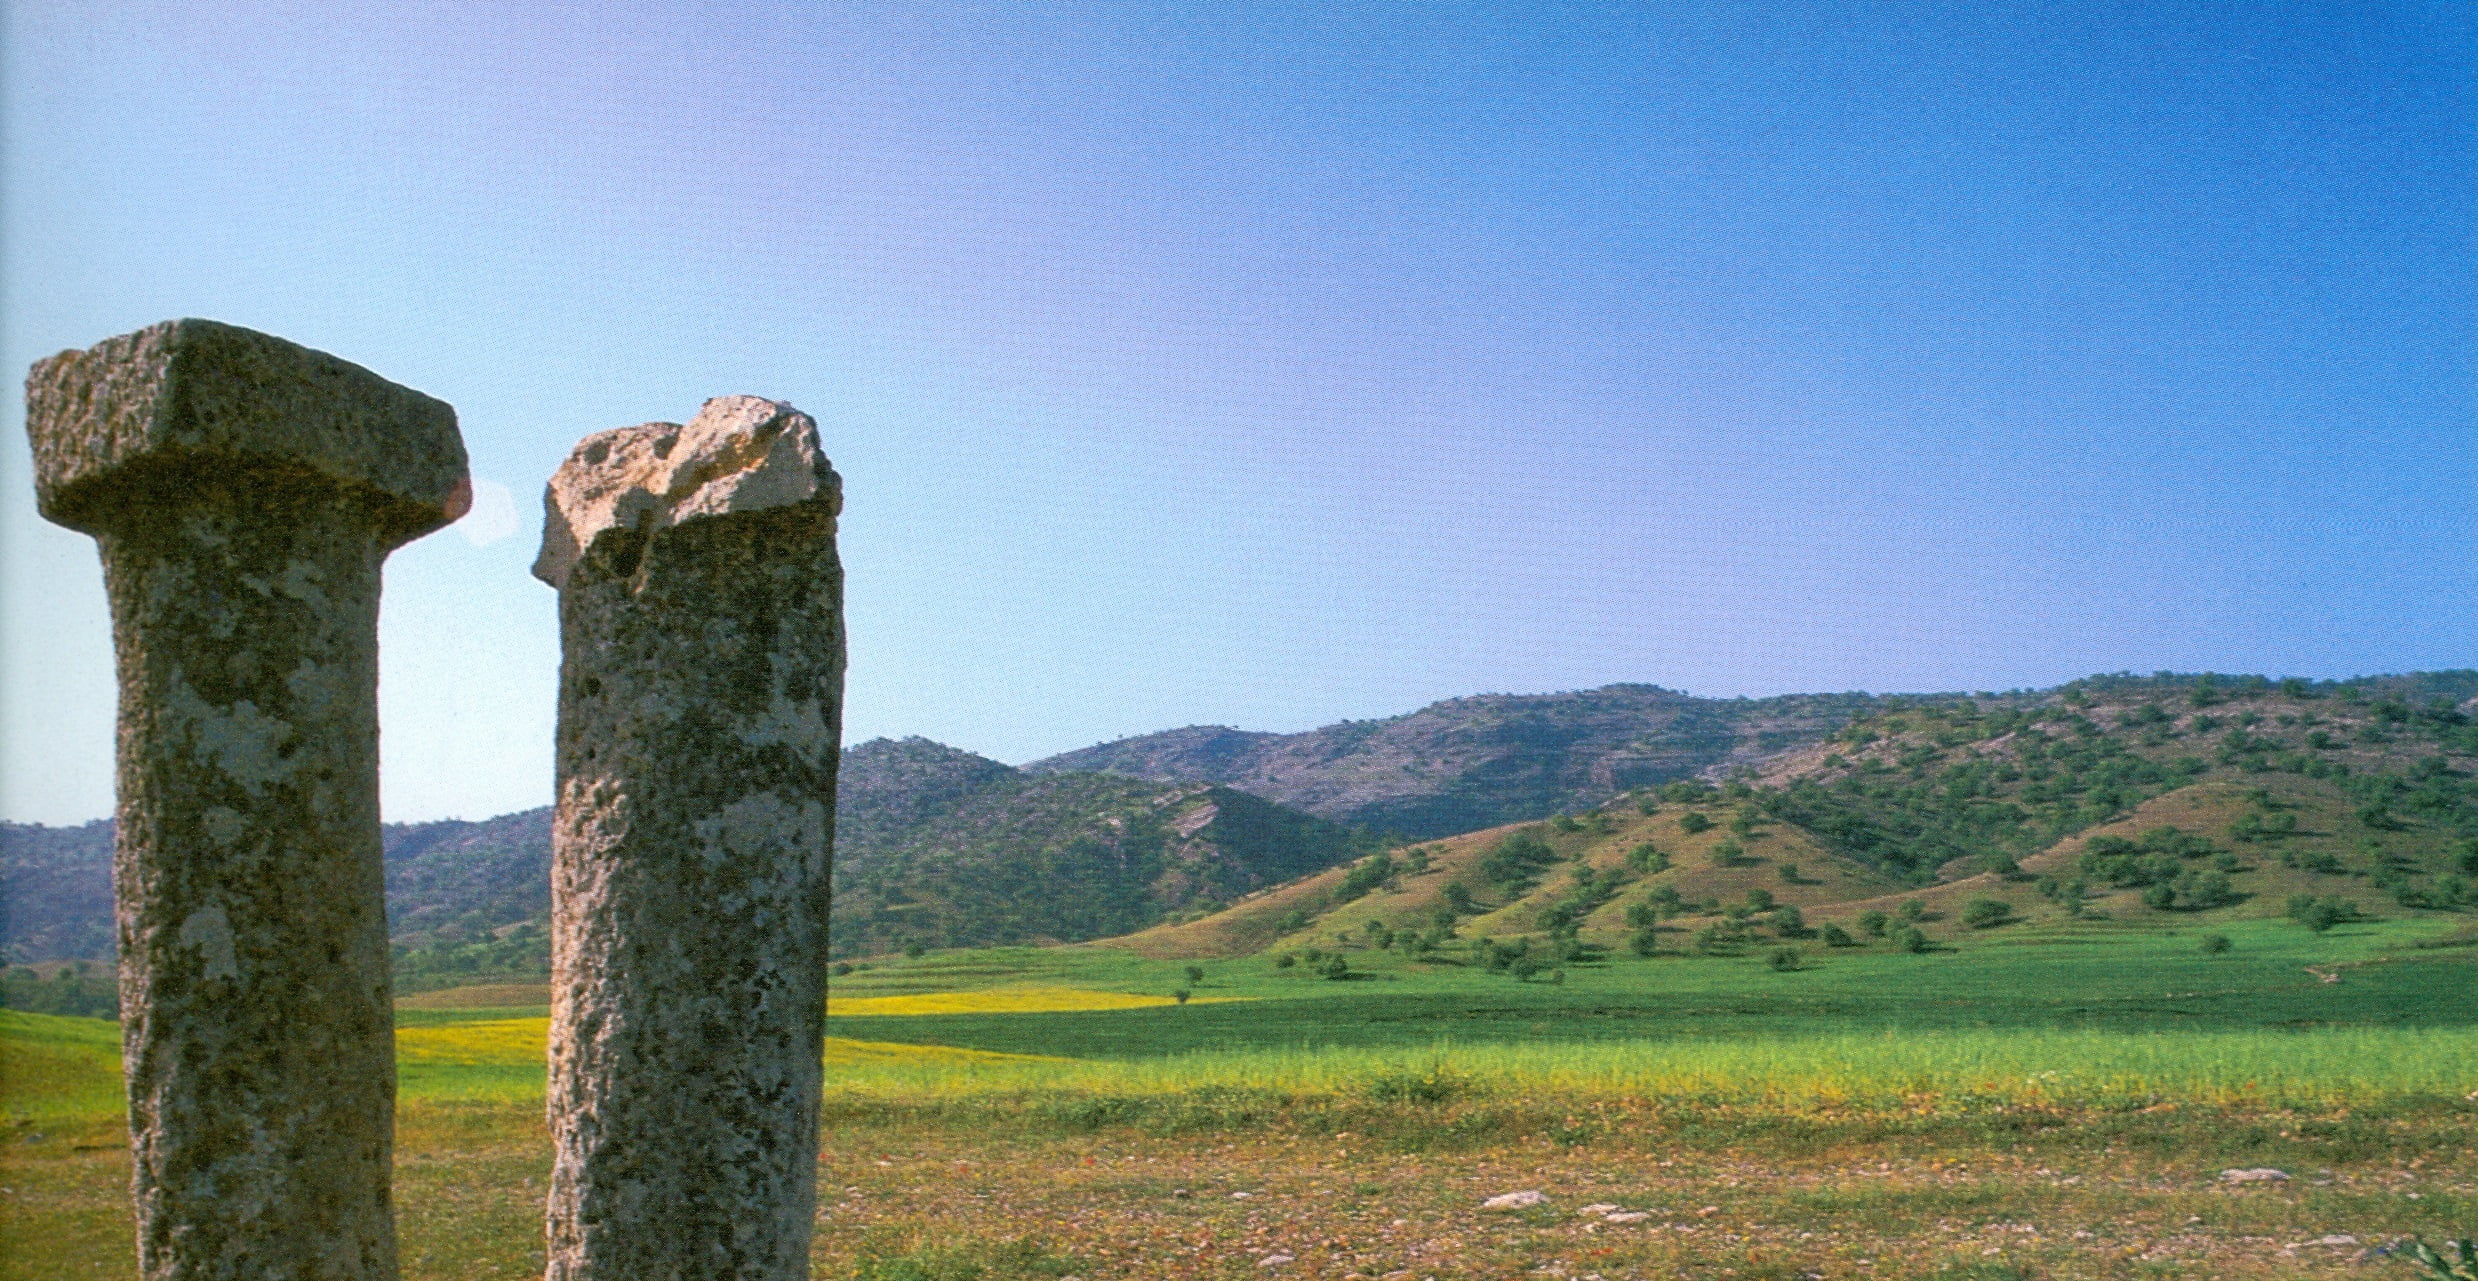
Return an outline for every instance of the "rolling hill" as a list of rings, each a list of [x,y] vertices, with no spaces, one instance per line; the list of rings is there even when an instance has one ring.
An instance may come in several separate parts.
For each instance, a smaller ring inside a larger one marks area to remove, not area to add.
[[[1105,772],[1158,780],[1192,780],[1223,784],[1346,825],[1425,840],[1586,807],[1633,788],[1752,766],[1785,750],[1821,741],[1884,700],[1867,694],[1792,695],[1760,699],[1701,699],[1651,685],[1623,684],[1586,691],[1531,695],[1490,694],[1448,700],[1390,719],[1345,722],[1297,734],[1254,733],[1221,727],[1188,727],[1102,744],[1029,763],[1027,772]]]
[[[845,751],[840,781],[833,933],[838,954],[902,948],[1080,940],[1138,930],[1174,915],[1218,908],[1240,895],[1331,865],[1372,848],[1369,838],[1226,787],[1075,773],[1027,774],[994,761],[917,738],[863,743]],[[387,825],[383,832],[391,932],[402,967],[419,976],[539,972],[546,963],[551,813],[543,808],[486,820]],[[103,961],[112,957],[111,825],[100,821],[72,829],[0,824],[0,944],[10,962]]]
[[[2235,916],[2287,913],[2292,899],[2369,914],[2463,911],[2478,873],[2478,672],[2446,672],[2322,684],[2222,677],[2095,677],[2053,690],[1970,697],[1833,695],[1723,702],[1630,685],[1576,694],[1459,699],[1396,718],[1287,736],[1186,729],[1070,754],[1020,769],[920,739],[863,743],[845,752],[835,880],[836,954],[1114,937],[1158,955],[1233,955],[1257,951],[1535,940],[1545,949],[1823,944],[1825,925],[1868,942],[1867,913],[1915,913],[1922,933],[1952,937],[1981,898],[2006,905],[1993,927],[2183,928]],[[389,826],[386,835],[392,931],[407,973],[420,981],[540,970],[547,899],[547,810],[478,821]],[[109,824],[73,828],[0,825],[0,938],[13,962],[109,958]],[[1387,848],[1306,808],[1430,832],[1462,812],[1482,821]],[[1178,768],[1212,776],[1201,780],[1134,777]]]
[[[1889,945],[1909,924],[1926,947],[1964,931],[2188,929],[2238,917],[2463,913],[2478,905],[2478,674],[2458,672],[2325,685],[2222,678],[2099,677],[2034,697],[1889,699],[1830,738],[1778,754],[1721,782],[1685,781],[1631,790],[1585,811],[1408,846],[1271,889],[1210,918],[1147,929],[1123,942],[1154,956],[1233,956],[1268,951],[1329,957],[1394,947],[1455,964],[1539,957],[1552,964],[1623,946],[1645,951]]]

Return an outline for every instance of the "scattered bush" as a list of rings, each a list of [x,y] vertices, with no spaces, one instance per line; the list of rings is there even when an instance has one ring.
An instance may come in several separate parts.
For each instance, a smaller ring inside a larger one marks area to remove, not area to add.
[[[1963,924],[1974,929],[1988,929],[2003,925],[2015,919],[2012,904],[2003,900],[1982,897],[1973,899],[1965,906],[1962,916]]]
[[[1700,811],[1690,811],[1680,816],[1679,825],[1682,830],[1691,834],[1699,834],[1712,828],[1714,824],[1710,817]]]
[[[1870,909],[1861,913],[1856,919],[1856,923],[1863,933],[1871,937],[1881,938],[1886,937],[1890,919],[1883,911]]]
[[[2203,952],[2212,955],[2223,954],[2231,950],[2233,945],[2229,937],[2223,934],[2211,934],[2203,937],[2200,945]]]
[[[2337,925],[2363,919],[2354,902],[2334,897],[2318,897],[2310,895],[2299,895],[2291,898],[2287,905],[2287,916],[2317,933],[2326,931]]]
[[[1352,866],[1335,895],[1337,902],[1348,902],[1364,896],[1382,886],[1395,875],[1396,867],[1389,853],[1380,852]]]
[[[1557,861],[1556,851],[1539,837],[1528,832],[1516,832],[1500,840],[1481,861],[1480,872],[1491,884],[1505,889],[1520,891],[1530,887],[1543,869]]]
[[[1795,948],[1782,947],[1771,950],[1767,958],[1767,964],[1773,971],[1790,972],[1801,969],[1801,955]]]
[[[1828,924],[1823,927],[1821,932],[1823,940],[1828,947],[1844,948],[1858,946],[1857,940],[1838,924]]]

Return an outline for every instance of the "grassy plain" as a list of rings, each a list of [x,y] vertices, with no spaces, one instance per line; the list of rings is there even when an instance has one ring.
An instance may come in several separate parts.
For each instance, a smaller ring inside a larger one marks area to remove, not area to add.
[[[1351,954],[1356,978],[1333,982],[1257,957],[1207,963],[1199,984],[1177,963],[1099,947],[963,952],[884,962],[836,980],[816,1275],[914,1281],[1055,1277],[1928,1277],[2410,1276],[2366,1250],[2401,1236],[2468,1233],[2478,1211],[2478,950],[2434,947],[2442,921],[2345,925],[2321,936],[2280,921],[2230,922],[2231,950],[2206,955],[2193,933],[2113,932],[2106,922],[1994,932],[1927,955],[1817,949],[1792,973],[1746,958],[1665,956],[1570,966],[1558,985],[1383,953]],[[408,1278],[487,1277],[538,1273],[544,1136],[540,988],[507,987],[411,998],[400,1013],[399,1208]],[[125,1275],[132,1270],[115,1028],[97,1020],[0,1013],[0,1278]],[[1531,1188],[1545,1200],[1515,1211],[1483,1210],[1485,1197]],[[2279,1168],[2288,1178],[2235,1184],[2224,1169]]]

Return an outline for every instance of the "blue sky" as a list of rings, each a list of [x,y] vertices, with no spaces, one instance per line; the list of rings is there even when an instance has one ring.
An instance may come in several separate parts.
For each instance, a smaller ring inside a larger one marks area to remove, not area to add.
[[[2324,676],[2478,665],[2478,288],[2478,14],[2465,5],[1802,4],[1642,6],[852,6],[441,7],[384,17],[341,5],[7,5],[0,97],[0,354],[10,368],[174,315],[213,316],[323,348],[456,404],[477,477],[513,499],[390,560],[383,632],[384,801],[389,818],[481,817],[549,799],[555,599],[529,576],[542,482],[577,437],[754,391],[813,412],[846,483],[851,662],[846,739],[918,733],[1012,761],[1182,723],[1293,730],[1464,694],[1650,681],[1703,694],[2002,688],[2155,667]],[[33,515],[20,405],[11,403],[0,485],[0,818],[63,823],[109,812],[112,687],[106,620],[92,544]]]

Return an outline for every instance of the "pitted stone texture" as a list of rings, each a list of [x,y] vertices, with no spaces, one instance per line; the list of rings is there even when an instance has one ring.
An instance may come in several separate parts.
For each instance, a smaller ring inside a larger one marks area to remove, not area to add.
[[[814,1215],[831,842],[844,649],[834,531],[840,489],[805,414],[749,397],[710,402],[703,424],[728,405],[742,427],[710,437],[658,426],[592,436],[552,483],[552,493],[758,496],[791,492],[814,480],[809,499],[672,517],[604,525],[565,570],[561,599],[563,649],[553,870],[553,1006],[547,1110],[556,1151],[546,1220],[552,1281],[805,1278]],[[732,460],[682,488],[641,476],[696,474],[671,465],[682,457]],[[652,445],[676,432],[668,459]]]
[[[651,532],[697,518],[758,511],[813,501],[836,481],[820,450],[814,422],[790,406],[750,395],[710,399],[688,425],[653,423],[596,433],[581,441],[545,489],[545,540],[533,572],[554,587],[564,586],[578,557],[603,533],[617,529]]]
[[[378,526],[394,546],[452,521],[471,505],[466,457],[452,407],[340,359],[259,332],[206,320],[172,320],[36,363],[26,382],[39,507],[49,520],[90,533],[113,523],[132,505],[161,501],[200,470],[237,468],[298,473],[345,484],[373,508],[365,520]]]
[[[119,688],[115,886],[121,1005],[140,1269],[148,1279],[371,1281],[397,1276],[389,1187],[394,1065],[377,794],[376,625],[383,557],[412,534],[444,522],[464,477],[450,409],[328,357],[230,327],[178,321],[41,363],[29,380],[29,424],[46,514],[97,536],[112,610]]]

